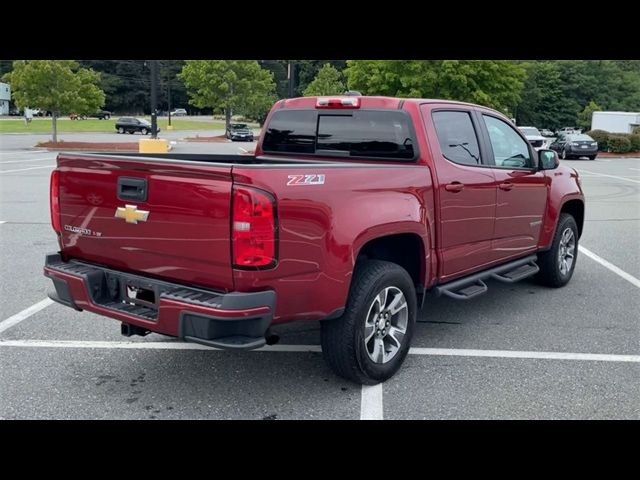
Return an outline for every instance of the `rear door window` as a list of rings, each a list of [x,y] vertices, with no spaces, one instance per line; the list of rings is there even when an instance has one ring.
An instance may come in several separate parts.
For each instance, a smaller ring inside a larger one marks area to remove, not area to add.
[[[443,156],[452,162],[464,165],[481,165],[481,159],[479,145],[476,133],[471,118],[470,113],[465,111],[435,111],[432,115],[434,125]]]
[[[390,110],[381,111],[371,110],[363,110],[353,111],[345,110],[329,113],[325,111],[320,112],[313,110],[283,110],[274,113],[267,127],[262,147],[265,152],[303,153],[321,155],[334,155],[354,157],[409,160],[416,158],[415,137],[410,119],[406,112]]]

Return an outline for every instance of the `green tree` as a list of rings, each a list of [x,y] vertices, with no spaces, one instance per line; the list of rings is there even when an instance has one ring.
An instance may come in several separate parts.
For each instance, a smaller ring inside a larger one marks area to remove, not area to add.
[[[484,60],[392,61],[356,61],[347,61],[346,75],[349,87],[371,95],[385,95],[405,97],[438,98],[474,102],[506,112],[518,104],[526,73],[524,67],[516,62]]]
[[[185,64],[181,72],[178,76],[185,84],[192,105],[202,108],[209,107],[225,113],[226,127],[230,122],[232,113],[238,113],[255,118],[262,116],[275,100],[275,85],[272,73],[260,67],[257,61],[207,60],[188,60]]]
[[[590,101],[584,109],[578,114],[577,119],[577,125],[581,128],[586,131],[591,129],[591,125],[592,115],[594,111],[600,111],[603,109],[593,101]]]
[[[345,90],[345,86],[340,72],[329,63],[323,65],[312,82],[311,81],[303,92],[304,96],[331,95],[342,94]]]
[[[516,109],[516,117],[518,125],[530,125],[545,128],[555,129],[575,124],[575,112],[572,105],[566,101],[559,68],[556,62],[537,61],[523,63],[527,73],[527,78],[524,84],[521,100]]]
[[[76,61],[66,60],[35,60],[25,61],[21,60],[13,62],[13,71],[2,76],[4,80],[10,83],[15,103],[18,108],[39,108],[43,110],[52,112],[52,140],[57,143],[57,119],[61,113],[74,112],[80,114],[91,114],[103,106],[105,101],[105,94],[98,86],[100,75],[92,70],[81,68]]]

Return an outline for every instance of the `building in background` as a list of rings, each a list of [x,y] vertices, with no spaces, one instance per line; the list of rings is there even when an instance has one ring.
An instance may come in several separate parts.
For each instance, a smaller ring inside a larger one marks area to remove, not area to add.
[[[632,133],[634,128],[640,126],[640,112],[624,112],[602,111],[597,111],[592,113],[592,122],[591,129],[593,130],[597,129],[606,131],[610,133]]]
[[[9,106],[11,98],[11,93],[9,84],[4,83],[0,83],[0,115],[9,115]]]

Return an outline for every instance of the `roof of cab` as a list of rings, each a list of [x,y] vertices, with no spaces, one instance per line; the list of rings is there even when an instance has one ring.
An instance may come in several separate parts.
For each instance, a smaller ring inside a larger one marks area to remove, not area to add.
[[[433,103],[459,105],[478,107],[500,113],[493,109],[480,105],[459,101],[438,99],[405,98],[381,96],[363,96],[357,96],[360,100],[360,108],[392,109],[396,109],[400,108],[402,104],[407,102],[420,104],[429,103]],[[319,96],[299,97],[280,100],[277,104],[277,109],[286,108],[294,109],[315,108],[316,104],[318,98],[354,98],[354,96],[342,95],[328,95],[324,96]]]

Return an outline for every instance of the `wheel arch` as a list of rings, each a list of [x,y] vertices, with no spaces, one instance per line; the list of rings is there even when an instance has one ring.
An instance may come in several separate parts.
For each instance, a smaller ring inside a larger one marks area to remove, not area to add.
[[[417,288],[423,288],[427,277],[427,248],[424,237],[415,232],[401,232],[392,234],[382,235],[368,239],[360,245],[354,255],[355,261],[353,267],[355,272],[359,262],[366,260],[382,260],[391,262],[397,264],[406,270],[409,274]]]
[[[584,213],[585,209],[584,202],[579,199],[571,199],[563,203],[560,211],[560,215],[563,213],[567,213],[573,216],[578,228],[578,235],[579,239],[582,235],[584,222]]]

